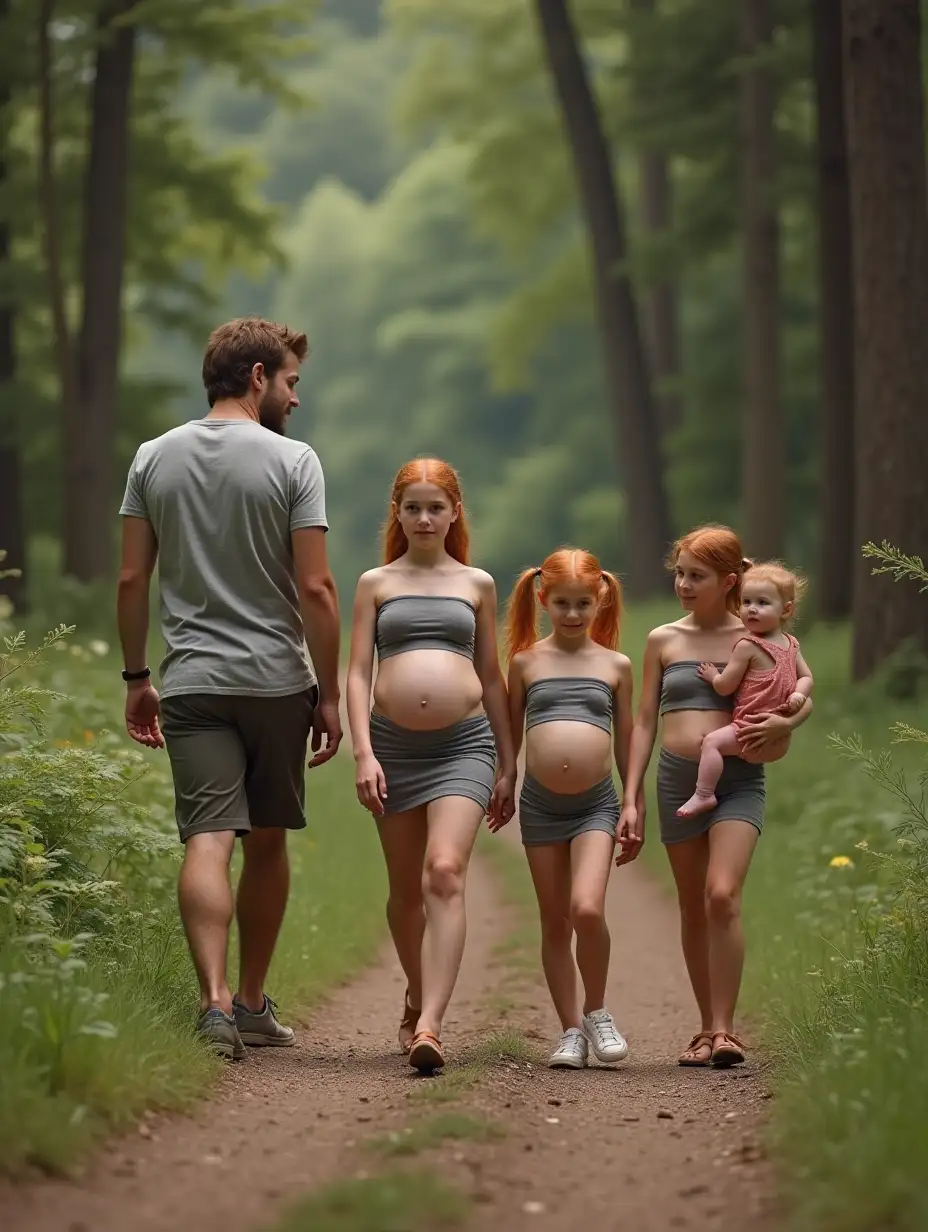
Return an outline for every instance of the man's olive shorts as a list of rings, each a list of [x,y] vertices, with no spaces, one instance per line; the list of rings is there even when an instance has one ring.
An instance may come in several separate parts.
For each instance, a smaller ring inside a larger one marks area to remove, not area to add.
[[[305,828],[304,791],[307,744],[318,693],[315,685],[307,691],[286,696],[199,694],[176,695],[161,700],[162,727],[173,773],[176,818],[182,843],[196,834],[231,830],[242,836],[254,828]]]

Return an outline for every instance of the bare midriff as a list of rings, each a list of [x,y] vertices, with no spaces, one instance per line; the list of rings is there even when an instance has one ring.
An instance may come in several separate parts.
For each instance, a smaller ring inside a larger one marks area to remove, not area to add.
[[[483,692],[482,685],[471,660],[462,655],[439,649],[418,649],[390,656],[379,665],[373,691],[374,711],[400,726],[413,730],[439,730],[483,712]]]
[[[662,721],[662,746],[669,752],[685,758],[698,760],[700,756],[702,740],[709,733],[723,728],[732,722],[731,711],[677,710],[664,715]]]
[[[563,794],[575,794],[586,791],[600,782],[611,773],[612,741],[610,733],[592,724],[571,720],[557,720],[534,725],[527,731],[525,741],[526,772],[548,790]]]

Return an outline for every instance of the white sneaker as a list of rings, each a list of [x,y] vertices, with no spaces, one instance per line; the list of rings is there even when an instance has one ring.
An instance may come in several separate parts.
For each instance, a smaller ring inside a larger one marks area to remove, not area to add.
[[[561,1037],[556,1048],[549,1059],[548,1064],[549,1068],[558,1068],[581,1069],[587,1065],[589,1047],[587,1038],[579,1028],[569,1028]]]
[[[614,1063],[625,1059],[628,1054],[628,1046],[626,1041],[618,1030],[611,1014],[605,1008],[583,1016],[583,1031],[597,1060],[603,1063]]]

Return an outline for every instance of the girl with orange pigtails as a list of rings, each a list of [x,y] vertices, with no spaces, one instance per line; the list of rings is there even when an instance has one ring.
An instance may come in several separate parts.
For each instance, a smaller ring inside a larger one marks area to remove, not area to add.
[[[383,565],[362,575],[356,591],[347,690],[347,699],[359,801],[375,816],[389,879],[388,924],[408,983],[398,1039],[412,1066],[427,1073],[445,1065],[440,1029],[461,965],[466,930],[464,892],[469,859],[484,816],[495,831],[513,816],[516,772],[504,681],[497,657],[497,595],[492,576],[470,565],[469,537],[458,476],[446,462],[428,458],[407,463],[395,477],[384,535]],[[378,659],[376,682],[372,676],[375,651]]]
[[[605,916],[605,894],[617,842],[621,847],[618,864],[635,859],[641,847],[640,811],[633,815],[634,824],[619,832],[619,803],[612,776],[613,758],[624,785],[632,725],[632,679],[629,659],[616,651],[623,607],[620,583],[590,552],[566,548],[553,552],[540,567],[525,570],[517,582],[508,604],[509,700],[515,750],[526,744],[525,773],[518,807],[521,833],[538,901],[541,920],[543,970],[563,1032],[548,1062],[552,1068],[584,1068],[591,1050],[600,1062],[613,1063],[625,1059],[629,1048],[604,1004],[611,943]],[[552,635],[538,641],[538,602],[550,616]],[[581,1004],[577,982],[578,967],[584,995]],[[570,946],[576,933],[576,963]]]

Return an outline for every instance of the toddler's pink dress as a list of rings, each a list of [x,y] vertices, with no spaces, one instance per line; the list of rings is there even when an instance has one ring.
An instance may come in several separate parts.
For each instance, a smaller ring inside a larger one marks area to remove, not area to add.
[[[755,721],[758,715],[773,713],[787,713],[788,698],[795,691],[798,679],[797,660],[799,644],[796,638],[787,633],[788,647],[783,647],[759,637],[747,634],[738,641],[748,640],[774,659],[773,668],[763,670],[750,669],[746,672],[736,693],[732,724],[738,730]],[[752,763],[758,763],[777,760],[787,751],[790,739],[789,735],[769,743],[756,753],[742,754],[742,759]]]

